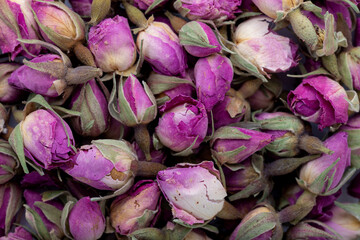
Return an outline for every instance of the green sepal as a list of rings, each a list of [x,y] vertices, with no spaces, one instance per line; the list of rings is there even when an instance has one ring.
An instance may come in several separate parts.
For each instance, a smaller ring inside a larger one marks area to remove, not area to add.
[[[261,129],[272,130],[280,130],[289,131],[295,134],[300,134],[304,132],[304,125],[302,120],[295,116],[280,116],[269,119],[260,120],[256,120],[255,114],[256,116],[257,112],[255,112],[252,117],[254,121],[260,123],[260,127]]]
[[[298,78],[304,78],[312,76],[320,75],[324,75],[331,76],[331,72],[330,74],[325,68],[320,67],[320,68],[311,72],[299,75],[297,75],[287,74],[287,77]]]
[[[346,90],[347,98],[345,98],[345,99],[349,104],[348,110],[354,112],[359,112],[360,108],[359,101],[359,97],[356,91],[352,90]]]
[[[234,127],[230,127],[224,126],[226,127],[222,127],[216,130],[212,140],[211,141],[211,145],[213,145],[216,140],[221,139],[244,139],[246,140],[251,138],[251,136],[245,134],[238,129]]]
[[[309,11],[315,14],[318,18],[323,19],[324,17],[322,13],[322,8],[317,6],[317,5],[314,4],[310,1],[306,1],[301,4],[301,6],[305,11]]]
[[[230,196],[229,195],[229,200],[232,201],[238,200],[240,199],[244,199],[249,197],[254,196],[258,194],[266,188],[267,184],[265,179],[261,177],[258,178],[258,179],[252,182],[248,185],[242,190]]]
[[[168,239],[163,231],[157,228],[143,228],[133,232],[126,236],[130,239],[133,240],[168,240]],[[181,240],[183,239],[182,237]]]
[[[28,222],[36,232],[37,238],[38,239],[43,240],[47,240],[51,239],[50,234],[42,220],[39,214],[29,206],[25,204],[24,205],[26,212],[26,218]]]
[[[164,92],[165,91],[170,90],[183,84],[187,84],[190,85],[195,88],[195,86],[193,82],[181,78],[170,76],[168,76],[156,73],[152,73],[148,79],[147,82],[152,92],[152,93],[156,95]]]
[[[60,210],[54,206],[40,201],[36,201],[34,204],[34,206],[39,208],[43,213],[48,220],[53,223],[60,228],[61,228],[61,218],[62,210]]]
[[[358,6],[350,0],[340,0],[346,3],[351,6],[351,7],[358,15],[360,12]]]
[[[60,106],[52,106],[53,110],[57,112],[62,118],[75,117],[80,117],[82,113],[81,112],[68,109],[65,108]]]
[[[75,204],[75,201],[68,201],[64,206],[64,207],[61,214],[61,228],[65,236],[69,238],[69,239],[73,239],[73,237],[72,237],[69,229],[68,216],[71,210]]]
[[[351,167],[345,171],[341,180],[337,186],[333,189],[329,190],[326,192],[322,194],[318,194],[321,196],[328,196],[334,194],[343,186],[344,186],[355,173],[357,168]]]
[[[174,153],[171,154],[174,156],[182,156],[182,157],[191,155],[192,153],[193,155],[193,147],[196,143],[198,138],[200,137],[198,136],[197,136],[191,145],[187,148],[182,151]]]
[[[350,214],[354,217],[359,221],[360,221],[360,204],[358,203],[343,203],[335,201],[335,205],[341,208]]]
[[[301,165],[308,162],[318,158],[321,156],[319,155],[309,155],[304,157],[298,158],[282,158],[270,163],[266,165],[266,172],[268,176],[278,176],[285,175],[292,172],[298,168]]]
[[[349,68],[348,63],[348,59],[347,54],[348,56],[349,52],[342,52],[338,57],[338,65],[339,71],[342,77],[341,81],[351,90],[353,90],[353,82],[352,75]],[[360,49],[359,47],[357,52],[359,52],[360,53]],[[358,55],[360,58],[360,54]]]
[[[125,152],[128,156],[132,156],[133,160],[137,160],[138,159],[136,154],[132,148],[129,143],[124,140],[103,139],[101,140],[95,140],[90,143],[94,144],[105,158],[116,164],[118,160],[119,152]]]
[[[164,2],[166,0],[154,0],[152,4],[149,6],[145,12],[145,14],[147,14],[155,8],[160,4]]]
[[[292,228],[287,232],[286,237],[287,240],[300,239],[307,239],[312,237],[314,238],[316,237],[325,239],[342,240],[343,238],[333,229],[327,225],[319,221],[313,220],[307,220],[299,223]],[[322,227],[322,228],[327,230],[323,230],[312,225],[310,224],[315,224]]]
[[[192,21],[187,23],[181,28],[179,32],[180,44],[183,45],[187,45],[200,47],[205,48],[215,48],[218,46],[211,45],[209,41],[208,37],[204,30],[197,21]]]
[[[100,201],[110,199],[120,195],[124,193],[130,189],[133,186],[134,182],[134,178],[130,178],[120,189],[118,189],[111,194],[105,196],[95,197],[91,198],[91,201]]]
[[[105,18],[107,14],[110,10],[111,6],[111,0],[94,0],[92,1],[91,10],[91,19],[89,23],[90,24],[96,24]]]
[[[23,138],[21,132],[20,128],[20,124],[18,124],[14,129],[10,136],[9,141],[10,144],[14,150],[21,165],[23,169],[24,173],[28,174],[29,172],[26,162],[24,150]]]

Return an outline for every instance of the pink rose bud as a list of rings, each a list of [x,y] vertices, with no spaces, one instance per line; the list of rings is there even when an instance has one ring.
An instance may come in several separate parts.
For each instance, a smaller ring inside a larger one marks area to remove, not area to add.
[[[66,173],[78,180],[100,190],[117,190],[124,187],[124,191],[130,188],[134,179],[134,173],[132,167],[132,161],[138,161],[135,152],[130,144],[124,140],[97,140],[92,142],[92,145],[84,145],[79,149],[77,154],[73,157],[73,161],[67,169],[65,169]]]
[[[71,119],[71,124],[74,130],[79,134],[83,136],[90,136],[94,137],[98,136],[104,132],[108,128],[109,124],[109,119],[108,104],[106,99],[101,89],[97,84],[95,80],[90,80],[85,84],[77,88],[73,93],[70,105],[71,110],[78,111],[82,113],[79,117],[75,117]]]
[[[23,65],[14,71],[9,78],[8,81],[10,85],[22,90],[26,90],[34,93],[49,97],[57,97],[61,95],[67,86],[66,82],[62,79],[57,78],[48,73],[42,72],[38,70],[33,69],[26,65]],[[53,54],[49,54],[41,56],[35,58],[30,61],[32,63],[62,63],[60,56]]]
[[[350,50],[345,52],[345,51],[340,54],[339,57],[338,64],[339,62],[339,70],[342,77],[342,81],[347,87],[351,89],[360,90],[360,64],[359,66],[360,58],[360,45],[359,47],[355,47]]]
[[[115,228],[116,232],[120,233],[122,235],[127,235],[137,230],[151,226],[155,223],[154,221],[159,213],[160,209],[160,197],[161,193],[159,188],[156,182],[149,180],[143,180],[134,185],[131,190],[124,194],[116,198],[112,203],[110,209],[110,217],[111,225]]]
[[[242,162],[256,152],[260,150],[273,141],[273,136],[270,134],[238,127],[225,126],[220,128],[216,130],[214,135],[210,143],[212,148],[212,153],[215,158],[222,164],[228,163],[229,164],[236,164]]]
[[[99,204],[96,202],[92,202],[89,197],[84,197],[79,200],[74,206],[71,210],[68,217],[70,232],[74,239],[89,240],[95,240],[100,238],[105,230],[105,218],[101,211]]]
[[[243,22],[237,26],[234,37],[237,51],[244,57],[257,66],[262,71],[269,73],[284,72],[297,65],[297,54],[296,54],[298,47],[289,38],[281,36],[269,29],[269,24],[273,20],[263,16],[258,16]]]
[[[180,42],[184,47],[188,53],[194,56],[199,57],[206,57],[214,53],[219,53],[222,49],[220,44],[217,39],[215,34],[209,26],[204,23],[195,21],[191,21],[184,25],[180,30],[179,34]]]
[[[180,95],[167,102],[161,107],[160,111],[162,114],[157,127],[155,129],[157,136],[163,145],[176,152],[180,152],[185,150],[190,147],[194,149],[198,148],[200,144],[204,139],[206,135],[208,126],[208,119],[205,107],[202,103],[187,96]]]
[[[123,72],[129,70],[134,65],[137,55],[134,40],[127,19],[118,15],[113,18],[108,18],[102,21],[98,24],[90,28],[89,35],[88,45],[95,58],[97,65],[105,72]]]
[[[351,152],[348,146],[347,138],[348,134],[345,132],[339,132],[324,141],[324,145],[335,153],[331,155],[323,154],[318,158],[309,162],[302,166],[300,173],[300,178],[302,183],[306,187],[310,188],[312,192],[319,194],[333,189],[337,187],[340,182],[347,167],[350,166],[350,157]],[[326,174],[326,178],[322,179],[322,182],[318,183],[319,181],[317,180],[320,174],[330,167],[333,164],[335,164]],[[315,185],[315,189],[311,189],[313,188],[312,184],[316,179],[317,183],[313,185]]]
[[[174,2],[174,7],[183,17],[187,17],[191,20],[197,20],[201,19],[206,20],[216,20],[217,22],[221,22],[226,20],[235,18],[235,13],[241,12],[238,8],[241,4],[242,0],[214,0],[216,1],[210,0],[199,1],[185,0],[178,0]]]
[[[73,10],[78,14],[83,17],[87,17],[91,16],[91,7],[93,0],[69,0],[69,1],[71,5]]]
[[[12,149],[12,148],[8,142],[3,140],[0,140],[0,184],[4,184],[10,180],[14,177],[16,173],[16,169],[17,169],[19,165],[17,157],[15,153]]]
[[[14,232],[9,233],[7,236],[0,237],[0,240],[33,240],[33,238],[31,234],[26,230],[22,227],[18,226],[20,227],[16,227]]]
[[[21,188],[17,185],[13,183],[5,183],[7,184],[0,185],[0,234],[3,235],[7,234],[11,228],[14,218],[21,207],[22,205],[22,192]]]
[[[297,88],[289,93],[287,100],[289,106],[291,110],[295,115],[300,116],[303,120],[319,124],[319,129],[323,129],[326,127],[339,123],[346,123],[348,120],[348,108],[349,104],[347,101],[347,95],[345,90],[340,84],[325,76],[314,76],[304,79],[302,82]]]
[[[358,170],[360,167],[360,144],[358,140],[357,140],[360,133],[360,115],[358,114],[349,119],[349,120],[346,125],[342,126],[340,129],[348,133],[348,143],[351,150],[351,164],[352,166],[357,168]]]
[[[225,190],[220,180],[219,171],[214,168],[213,162],[205,161],[199,164],[191,164],[185,163],[177,164],[176,166],[159,172],[157,176],[157,181],[160,188],[172,208],[172,212],[174,217],[188,224],[192,225],[196,223],[204,223],[205,221],[213,219],[222,209],[224,204],[224,199],[227,195]]]
[[[226,92],[230,89],[230,87],[234,74],[232,65],[230,60],[226,57],[219,54],[214,54],[208,57],[199,59],[196,64],[194,70],[195,79],[196,87],[198,98],[205,106],[208,112],[220,101],[224,100]]]
[[[187,68],[186,59],[186,55],[184,50],[180,44],[180,41],[178,37],[168,25],[164,23],[155,21],[150,24],[145,30],[140,32],[137,37],[136,44],[138,49],[140,50],[142,44],[142,53],[144,56],[145,60],[149,62],[152,66],[154,71],[165,75],[185,77],[185,69]]]
[[[41,47],[42,46],[30,44],[25,44],[22,46],[18,40],[16,29],[17,27],[19,30],[20,38],[25,39],[39,39],[38,27],[34,18],[31,8],[31,4],[32,0],[8,0],[4,2],[5,6],[0,9],[0,14],[3,17],[0,21],[1,36],[0,37],[0,48],[3,54],[6,53],[11,53],[11,60],[14,60],[17,55],[22,55],[28,58],[34,57],[30,54],[37,55],[40,53]],[[11,26],[12,23],[16,24],[18,26]],[[22,47],[25,46],[28,52]]]
[[[10,63],[2,63],[4,64],[0,64],[0,102],[5,103],[13,103],[17,102],[22,99],[23,95],[24,97],[24,92],[18,89],[13,87],[9,84],[8,80],[13,72],[21,66],[21,65],[14,64]]]
[[[20,129],[23,140],[25,156],[29,158],[37,165],[47,170],[63,165],[68,162],[74,153],[74,151],[69,144],[74,145],[74,139],[70,128],[67,123],[50,111],[41,109],[33,112],[26,116],[26,117],[20,124]]]
[[[41,29],[41,33],[44,38],[47,42],[53,42],[63,50],[67,51],[72,49],[76,43],[83,41],[85,38],[85,25],[83,21],[80,16],[67,7],[64,3],[60,2],[54,1],[41,2],[37,0],[33,0],[31,4],[34,14],[36,21]],[[56,18],[53,16],[57,16]]]

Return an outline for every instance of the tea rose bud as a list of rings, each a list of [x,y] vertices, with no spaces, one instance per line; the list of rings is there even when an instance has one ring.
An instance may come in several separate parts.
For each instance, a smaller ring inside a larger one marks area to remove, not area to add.
[[[17,157],[15,153],[12,149],[8,142],[3,140],[0,140],[0,184],[4,184],[10,180],[14,177],[16,173],[16,169],[17,169],[19,165]]]
[[[224,100],[226,92],[230,89],[230,85],[232,81],[233,77],[233,68],[231,63],[229,59],[219,54],[214,54],[208,57],[199,59],[195,65],[194,72],[196,87],[198,98],[205,106],[208,112],[220,101]]]
[[[93,0],[69,0],[69,1],[71,5],[73,10],[78,14],[83,17],[87,17],[91,16],[91,7]]]
[[[345,90],[340,84],[325,76],[313,76],[305,79],[302,82],[296,89],[290,92],[287,99],[290,109],[295,115],[300,116],[303,120],[319,124],[319,129],[323,129],[334,124],[341,123],[346,123],[348,120],[348,108],[349,104],[347,101],[347,95]]]
[[[7,184],[0,185],[0,234],[4,235],[8,233],[11,228],[14,218],[21,207],[22,205],[22,192],[21,188],[17,185],[13,183],[5,183]]]
[[[96,202],[92,202],[89,197],[84,197],[79,200],[74,206],[71,210],[68,217],[69,225],[70,232],[74,239],[89,240],[95,240],[100,238],[105,230],[105,218],[101,211],[99,204]]]
[[[20,227],[16,227],[14,232],[9,233],[7,236],[0,237],[0,240],[33,240],[33,238],[31,234],[26,230],[22,227],[18,226]]]
[[[161,192],[156,182],[149,180],[143,180],[135,184],[130,191],[116,198],[112,203],[110,209],[110,217],[111,225],[117,230],[115,231],[123,235],[127,235],[139,229],[145,228],[153,225],[160,210],[160,196]]]
[[[13,72],[20,67],[20,65],[11,63],[2,63],[4,64],[0,64],[0,102],[3,103],[14,103],[20,100],[24,96],[24,92],[18,89],[13,87],[9,84],[8,80]]]
[[[159,186],[165,197],[171,206],[174,218],[179,219],[188,224],[192,225],[196,223],[202,223],[215,217],[222,209],[224,205],[224,199],[227,195],[225,190],[220,181],[220,176],[218,170],[215,169],[212,162],[206,161],[199,164],[189,164],[185,163],[177,164],[176,166],[159,172],[157,176],[157,181]]]
[[[127,19],[118,15],[113,18],[109,18],[105,19],[95,26],[91,27],[89,33],[88,45],[95,58],[97,65],[105,72],[124,72],[130,69],[134,64],[137,56],[135,43]]]
[[[220,44],[217,39],[214,32],[209,26],[204,23],[195,21],[191,21],[184,25],[180,30],[179,34],[180,42],[184,47],[188,53],[196,57],[206,57],[214,53],[219,53],[222,49]]]

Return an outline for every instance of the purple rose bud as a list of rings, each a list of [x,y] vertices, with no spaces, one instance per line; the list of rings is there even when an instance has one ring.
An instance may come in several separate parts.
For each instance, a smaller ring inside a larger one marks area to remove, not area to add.
[[[12,73],[8,80],[9,84],[19,89],[26,90],[38,94],[49,97],[57,97],[61,95],[67,86],[66,82],[62,79],[58,79],[50,74],[33,69],[26,65],[23,65],[16,70]],[[49,54],[41,56],[35,58],[30,61],[32,63],[57,63],[62,62],[60,56],[52,54]]]
[[[342,81],[347,87],[351,89],[360,90],[360,68],[359,64],[360,58],[360,45],[359,47],[355,47],[350,50],[346,52],[342,52],[339,56],[339,61],[338,59],[339,66],[339,70],[342,77]]]
[[[313,76],[305,79],[302,82],[297,88],[289,93],[287,100],[289,107],[294,114],[300,116],[303,120],[320,124],[319,125],[319,130],[337,123],[346,123],[348,119],[348,108],[349,104],[347,101],[347,95],[345,90],[340,84],[325,76]]]
[[[26,116],[26,117],[20,124],[20,130],[22,135],[24,146],[25,155],[33,161],[37,165],[48,170],[62,165],[69,161],[74,152],[69,143],[74,145],[74,139],[70,128],[67,123],[50,111],[41,109],[33,112]],[[66,129],[65,132],[64,125]],[[69,137],[70,143],[68,140]]]
[[[47,42],[53,42],[63,50],[67,51],[71,49],[79,42],[83,41],[85,38],[85,25],[83,21],[80,16],[67,7],[64,3],[51,1],[43,2],[38,1],[34,0],[36,1],[32,1],[31,6],[34,12],[35,18],[38,24],[41,29],[41,33],[44,38]],[[54,16],[58,16],[55,19]]]
[[[91,5],[93,1],[94,0],[69,0],[69,1],[71,5],[73,10],[81,16],[84,17],[89,17],[91,14]]]
[[[13,72],[20,67],[20,65],[9,63],[2,63],[4,64],[0,64],[0,102],[5,103],[13,103],[17,102],[23,98],[24,92],[18,89],[13,87],[9,84],[8,80]]]
[[[92,202],[89,197],[84,197],[77,202],[71,210],[69,214],[69,224],[70,232],[75,239],[88,240],[95,240],[100,238],[105,230],[105,218],[101,211],[99,204],[96,202]]]
[[[154,0],[134,0],[134,6],[142,10],[146,10],[156,1]],[[162,2],[156,6],[156,8],[164,6],[168,1],[169,0],[162,0]]]
[[[224,199],[227,195],[225,190],[220,180],[219,171],[214,168],[213,162],[205,161],[199,164],[191,164],[183,163],[159,172],[157,176],[157,181],[162,192],[172,208],[173,217],[181,220],[186,223],[192,225],[196,223],[204,223],[204,221],[211,220],[218,213],[222,210],[224,203]]]
[[[10,229],[13,222],[14,218],[21,207],[22,205],[22,192],[21,188],[17,185],[13,183],[5,183],[7,184],[0,185],[0,233],[1,235],[6,234],[8,233]]]
[[[177,0],[174,4],[174,8],[185,17],[189,18],[191,20],[196,20],[200,19],[207,20],[216,20],[217,22],[221,22],[226,20],[235,18],[235,13],[241,12],[238,8],[241,4],[242,0],[214,0],[216,1],[210,0],[199,1],[185,0]]]
[[[185,69],[187,68],[186,59],[186,55],[184,50],[180,44],[179,38],[167,24],[160,22],[152,22],[144,31],[139,32],[136,42],[137,48],[140,50],[142,44],[142,53],[144,56],[145,60],[149,62],[152,66],[154,71],[165,75],[185,77]]]
[[[191,149],[196,149],[204,139],[207,133],[208,119],[205,107],[202,103],[187,96],[180,95],[167,102],[161,107],[160,111],[162,114],[157,127],[155,129],[156,134],[163,145],[174,151],[179,152],[183,151],[191,146]]]
[[[112,71],[123,72],[129,70],[134,64],[137,56],[135,43],[127,19],[118,15],[113,18],[108,18],[102,21],[98,24],[90,28],[88,44],[90,49],[94,56],[97,64],[104,72],[114,72]]]
[[[131,187],[135,175],[132,168],[132,162],[138,160],[135,152],[129,143],[124,140],[97,140],[92,142],[92,145],[85,145],[81,147],[73,158],[72,166],[64,170],[72,177],[97,189],[104,190],[117,190],[121,188],[128,189]]]
[[[19,165],[16,154],[15,153],[12,149],[12,148],[8,142],[3,140],[0,140],[0,184],[4,184],[14,177],[16,173],[16,169],[17,169]]]
[[[215,158],[222,164],[228,163],[229,164],[236,164],[241,162],[273,141],[273,135],[253,130],[246,129],[238,127],[229,127],[223,127],[216,130],[214,135],[210,143],[212,148],[212,153]]]
[[[7,236],[0,237],[0,240],[33,240],[33,238],[31,234],[26,230],[22,227],[18,226],[20,227],[16,227],[14,232],[9,233]]]
[[[71,124],[74,130],[79,134],[83,136],[90,136],[94,137],[98,136],[106,130],[109,125],[109,119],[108,104],[106,99],[103,93],[100,88],[97,84],[95,80],[90,80],[85,84],[77,88],[73,93],[70,105],[71,110],[77,111],[81,112],[81,116],[72,118],[71,120]]]
[[[350,118],[346,125],[342,126],[340,129],[348,133],[348,143],[351,150],[351,164],[353,167],[360,168],[360,147],[359,143],[358,138],[360,131],[360,115],[358,114]]]
[[[319,176],[323,172],[329,167],[336,161],[338,161],[336,165],[327,173],[327,177],[321,185],[317,184],[317,189],[313,190],[321,193],[325,191],[327,185],[329,184],[327,191],[334,189],[339,184],[341,180],[345,170],[350,164],[350,149],[348,146],[347,138],[348,134],[345,132],[339,132],[324,141],[324,145],[335,153],[331,155],[323,154],[318,158],[309,162],[302,166],[300,173],[300,177],[301,181],[303,181],[305,185],[311,187],[311,185]],[[329,183],[331,178],[331,184]]]
[[[116,232],[120,233],[122,235],[127,235],[137,230],[147,227],[152,226],[156,217],[159,213],[160,209],[160,197],[161,193],[159,188],[156,182],[149,180],[143,180],[134,185],[131,190],[124,194],[116,198],[112,203],[110,209],[110,217],[111,225],[115,228]]]
[[[197,94],[200,101],[204,104],[206,109],[209,111],[220,101],[224,100],[226,92],[230,89],[230,85],[232,81],[233,77],[233,68],[231,62],[228,58],[223,56],[219,54],[214,54],[206,58],[202,58],[198,60],[195,66],[194,71]]]
[[[184,47],[188,53],[196,57],[206,57],[214,53],[219,53],[222,49],[213,31],[209,26],[204,23],[195,21],[191,21],[183,26],[180,30],[179,34],[180,42]]]
[[[0,15],[4,17],[0,21],[1,36],[0,37],[0,48],[3,54],[6,53],[11,53],[11,60],[14,60],[17,55],[22,55],[28,58],[32,58],[33,56],[29,54],[37,55],[40,54],[41,46],[32,44],[26,44],[24,45],[29,53],[25,51],[18,40],[17,41],[18,37],[15,29],[18,27],[20,36],[20,38],[25,39],[39,39],[38,27],[34,18],[33,14],[31,10],[31,4],[32,0],[24,0],[20,1],[16,0],[8,0],[3,2],[7,6],[3,6],[0,11]],[[10,26],[6,24],[16,24],[19,26]],[[12,17],[15,23],[10,20]],[[2,12],[7,11],[9,12]]]
[[[235,39],[236,49],[240,54],[258,67],[261,71],[269,73],[284,72],[297,65],[297,45],[292,42],[289,38],[281,36],[269,29],[269,24],[272,20],[269,18],[262,16],[254,17],[242,23],[237,26],[234,39]]]

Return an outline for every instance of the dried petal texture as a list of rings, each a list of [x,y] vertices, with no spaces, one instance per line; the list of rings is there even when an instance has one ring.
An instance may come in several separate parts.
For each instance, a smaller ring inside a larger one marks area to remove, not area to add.
[[[343,87],[335,81],[325,76],[313,76],[305,79],[302,82],[297,88],[289,93],[287,101],[291,111],[296,115],[307,121],[317,123],[319,124],[319,130],[337,123],[346,123],[348,120],[348,108],[347,95]]]
[[[113,18],[109,18],[105,19],[97,25],[91,28],[89,32],[89,36],[88,45],[95,58],[97,65],[105,72],[111,72],[116,71],[120,72],[125,71],[132,67],[135,62],[137,56],[135,43],[127,19],[120,16],[116,16]]]

